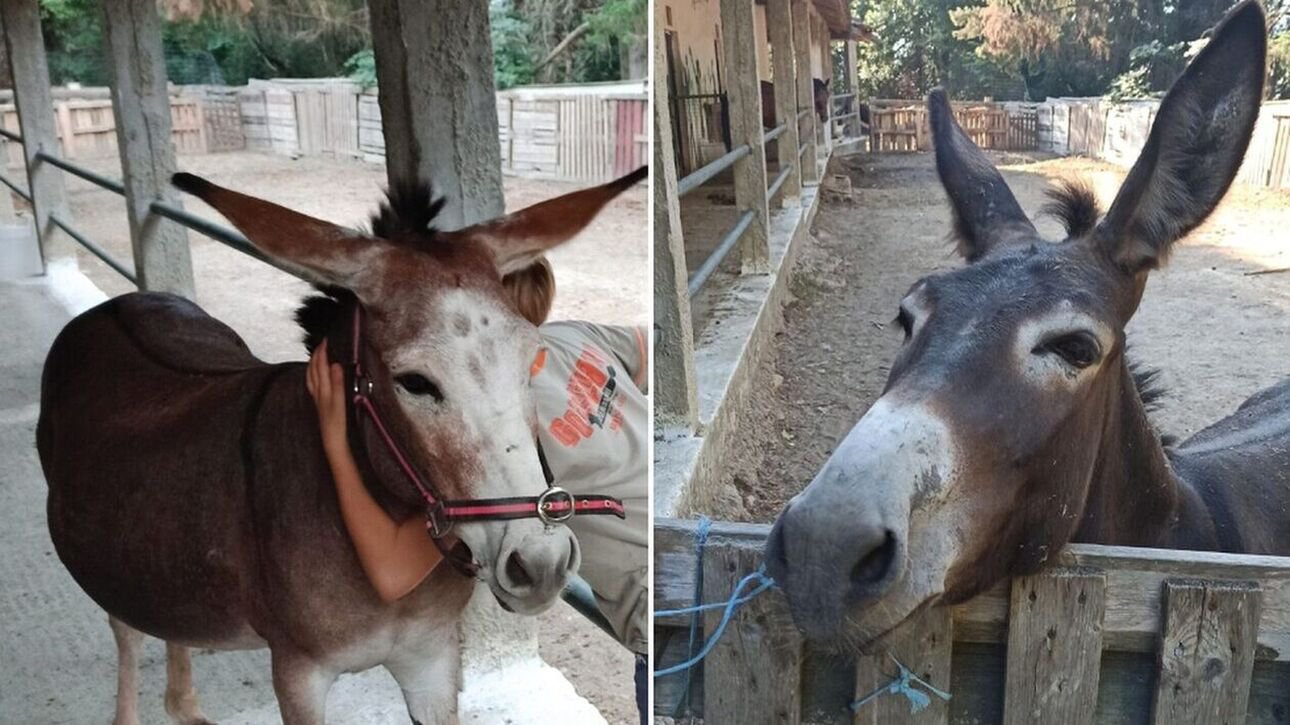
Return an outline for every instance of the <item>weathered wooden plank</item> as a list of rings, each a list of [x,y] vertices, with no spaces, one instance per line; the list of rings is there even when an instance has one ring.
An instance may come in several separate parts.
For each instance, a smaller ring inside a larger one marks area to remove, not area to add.
[[[726,633],[703,662],[705,689],[704,720],[711,725],[744,725],[748,723],[796,723],[800,721],[800,676],[802,645],[800,637],[791,625],[783,598],[772,589],[737,610]],[[707,602],[728,600],[740,579],[760,566],[761,546],[714,546],[710,543],[706,548],[703,565],[704,597]],[[723,612],[715,611],[705,615],[705,632],[715,632]]]
[[[1254,662],[1255,637],[1259,623],[1262,593],[1256,584],[1244,582],[1182,581],[1165,582],[1166,613],[1159,657],[1160,670],[1153,707],[1153,724],[1158,725],[1238,725],[1245,722]]]
[[[806,115],[799,136],[799,143],[807,146],[800,169],[802,184],[818,184],[820,180],[819,168],[815,161],[817,154],[818,117],[814,110],[814,93],[810,59],[813,28],[811,21],[811,0],[791,0],[793,44],[796,70],[796,104],[798,109],[808,109],[812,111]]]
[[[1280,557],[1077,544],[1068,546],[1053,557],[1052,566],[1087,567],[1103,570],[1107,578],[1106,610],[1103,631],[1104,648],[1114,651],[1155,652],[1162,625],[1161,593],[1164,581],[1171,578],[1258,580],[1263,590],[1262,613],[1256,657],[1261,660],[1290,661],[1290,557]],[[661,518],[655,520],[655,581],[654,598],[656,610],[683,607],[693,582],[693,571],[683,563],[692,556],[695,521]],[[1006,641],[1009,594],[1005,584],[1001,584],[953,610],[955,641],[994,643]],[[765,542],[770,525],[717,522],[712,525],[709,541]]]
[[[1096,708],[1102,648],[1102,626],[1105,608],[1106,576],[1095,570],[1061,568],[1037,575],[1014,579],[1011,588],[1004,725],[1042,725],[1046,723],[1061,723],[1069,725],[1091,725]]]
[[[948,608],[932,608],[921,613],[883,643],[884,654],[860,657],[857,661],[855,694],[858,699],[888,684],[897,672],[891,657],[896,659],[925,681],[942,690],[949,689],[951,673],[952,622]],[[912,712],[908,701],[902,697],[881,696],[855,711],[854,725],[943,725],[949,721],[949,703],[933,695],[929,707],[917,713]]]

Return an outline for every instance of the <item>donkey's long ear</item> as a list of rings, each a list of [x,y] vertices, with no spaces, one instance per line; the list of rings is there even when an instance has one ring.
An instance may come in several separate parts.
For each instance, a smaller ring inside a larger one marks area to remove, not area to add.
[[[353,288],[356,276],[365,268],[369,268],[382,244],[355,231],[296,212],[272,203],[221,187],[193,174],[177,173],[171,179],[176,187],[201,199],[221,213],[261,251],[314,281]]]
[[[493,251],[498,272],[503,276],[529,266],[550,249],[570,239],[586,227],[605,205],[622,192],[647,176],[649,167],[642,167],[628,175],[603,185],[582,190],[548,200],[493,220],[452,232],[439,233],[441,237],[451,240],[467,240],[482,243]]]
[[[1265,73],[1267,28],[1264,12],[1255,0],[1246,0],[1227,15],[1201,53],[1194,59],[1163,100],[1146,144],[1096,234],[1096,242],[1128,272],[1135,273],[1158,266],[1166,256],[1171,244],[1201,223],[1214,209],[1234,179],[1250,141],[1262,95]]]
[[[958,252],[969,262],[974,262],[996,247],[1013,243],[1032,243],[1038,238],[1038,234],[1001,175],[981,150],[962,130],[954,118],[950,103],[944,89],[936,88],[927,96],[938,173],[951,202]]]

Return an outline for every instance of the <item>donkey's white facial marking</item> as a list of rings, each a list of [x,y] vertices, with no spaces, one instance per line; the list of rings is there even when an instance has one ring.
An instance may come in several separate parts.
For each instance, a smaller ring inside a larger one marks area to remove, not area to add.
[[[1023,321],[1016,329],[1012,352],[1013,362],[1025,382],[1036,387],[1060,386],[1072,389],[1097,369],[1114,343],[1115,333],[1101,321],[1077,309],[1071,300],[1064,300],[1054,308],[1037,317]],[[1063,336],[1082,332],[1091,335],[1100,347],[1100,352],[1093,363],[1083,368],[1073,366],[1059,355],[1045,349],[1045,345]]]

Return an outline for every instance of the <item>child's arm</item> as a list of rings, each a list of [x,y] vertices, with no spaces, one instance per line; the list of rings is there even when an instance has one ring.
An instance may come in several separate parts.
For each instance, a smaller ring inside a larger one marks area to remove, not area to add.
[[[357,552],[364,572],[382,600],[392,602],[406,595],[418,586],[442,559],[442,555],[426,531],[424,519],[416,515],[401,524],[392,520],[367,491],[358,471],[347,441],[346,402],[343,371],[339,365],[329,364],[325,342],[312,354],[307,373],[307,386],[317,406],[323,443],[335,482],[343,520]]]

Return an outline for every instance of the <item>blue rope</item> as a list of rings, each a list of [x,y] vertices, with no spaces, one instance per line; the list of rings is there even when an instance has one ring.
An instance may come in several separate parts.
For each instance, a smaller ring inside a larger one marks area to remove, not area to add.
[[[899,669],[899,673],[888,684],[877,689],[865,696],[850,703],[849,708],[852,712],[856,712],[862,707],[882,695],[902,695],[909,700],[911,713],[919,713],[931,704],[931,697],[915,687],[915,682],[945,701],[951,700],[951,694],[938,689],[916,675],[893,656],[888,654]]]
[[[701,601],[703,596],[703,562],[705,549],[712,525],[712,521],[708,517],[700,515],[696,530],[695,565],[694,578],[695,582],[694,601]],[[681,697],[678,700],[674,714],[679,717],[683,705],[689,710],[692,705],[692,674],[687,671]],[[699,623],[699,613],[693,613],[690,618],[687,657],[693,658],[695,652],[695,647]]]
[[[698,605],[682,609],[656,612],[655,616],[666,616],[690,613],[695,617],[700,612],[724,607],[724,613],[719,623],[698,654],[683,662],[654,672],[654,677],[660,677],[688,670],[703,660],[715,646],[733,617],[737,609],[774,585],[774,580],[764,574],[764,566],[740,579],[728,601],[704,605]],[[757,584],[747,595],[743,594],[744,588],[757,581]]]

